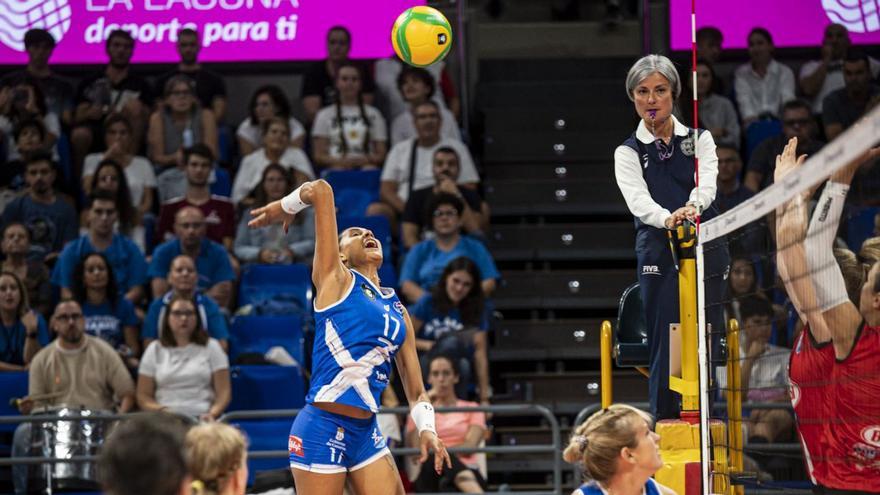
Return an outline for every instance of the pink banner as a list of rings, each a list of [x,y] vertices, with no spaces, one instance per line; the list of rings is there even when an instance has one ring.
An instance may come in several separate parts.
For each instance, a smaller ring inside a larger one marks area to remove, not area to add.
[[[824,28],[830,23],[840,23],[848,28],[853,44],[880,44],[880,0],[738,0],[732,1],[710,0],[696,0],[697,27],[712,26],[719,28],[724,36],[723,49],[747,49],[747,35],[753,27],[763,27],[770,32],[777,47],[792,47],[821,46]],[[691,0],[670,0],[670,27],[671,49],[676,50],[691,50]]]
[[[198,30],[202,37],[201,62],[242,62],[308,60],[320,59],[326,56],[326,32],[333,25],[343,25],[352,32],[351,57],[356,58],[381,58],[391,54],[390,30],[394,21],[403,10],[415,5],[424,5],[424,0],[74,0],[0,0],[0,64],[26,63],[22,36],[28,29],[36,27],[49,30],[58,42],[51,61],[55,64],[106,64],[104,41],[109,31],[120,28],[132,33],[137,41],[132,62],[149,63],[177,62],[178,58],[174,45],[177,31],[185,26]]]

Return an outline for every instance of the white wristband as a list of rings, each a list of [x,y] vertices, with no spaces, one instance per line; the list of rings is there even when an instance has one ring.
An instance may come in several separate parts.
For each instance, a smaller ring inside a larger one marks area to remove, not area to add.
[[[281,199],[281,204],[282,208],[286,213],[295,214],[310,206],[303,202],[300,196],[300,191],[303,187],[301,186]]]
[[[416,403],[413,407],[410,414],[420,435],[424,431],[429,431],[436,434],[435,423],[435,414],[433,406],[428,402],[422,401]]]

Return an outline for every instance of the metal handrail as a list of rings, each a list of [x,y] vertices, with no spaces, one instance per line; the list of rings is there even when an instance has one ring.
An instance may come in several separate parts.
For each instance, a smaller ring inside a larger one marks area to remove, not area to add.
[[[562,461],[560,453],[561,445],[561,436],[559,423],[554,414],[545,406],[534,404],[513,404],[511,405],[480,405],[468,407],[435,407],[436,413],[459,412],[488,412],[498,415],[517,415],[525,413],[532,413],[544,417],[551,426],[552,444],[539,445],[507,446],[459,447],[449,448],[451,453],[492,453],[496,454],[527,453],[551,453],[553,458],[553,492],[534,492],[536,494],[546,495],[550,493],[554,495],[562,495]],[[294,417],[301,409],[279,409],[259,411],[235,411],[221,416],[218,421],[229,423],[238,420]],[[249,458],[288,458],[289,451],[269,450],[271,451],[253,451],[248,453]],[[407,407],[396,407],[394,408],[381,408],[379,413],[398,414],[407,414],[411,410]],[[415,448],[395,448],[390,450],[393,455],[414,455],[420,452]]]

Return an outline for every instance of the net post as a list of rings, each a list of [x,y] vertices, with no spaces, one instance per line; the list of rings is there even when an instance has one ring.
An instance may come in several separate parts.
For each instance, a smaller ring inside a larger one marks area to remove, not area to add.
[[[743,473],[742,407],[741,364],[740,357],[739,334],[739,322],[732,317],[728,323],[727,340],[728,355],[727,364],[727,380],[728,384],[727,397],[728,427],[728,457],[730,461],[730,473]],[[734,495],[742,495],[744,491],[742,485],[734,486],[732,491]]]
[[[699,413],[699,376],[697,330],[697,302],[696,297],[698,286],[695,254],[696,238],[696,228],[691,222],[685,222],[669,233],[674,236],[672,249],[678,261],[680,318],[681,348],[681,377],[670,376],[670,389],[682,394],[682,419],[691,422],[696,422],[696,417]]]
[[[604,320],[601,325],[600,342],[601,390],[601,404],[603,409],[609,407],[613,402],[612,388],[612,325],[610,321]]]
[[[711,460],[709,451],[710,445],[709,412],[709,367],[707,337],[706,304],[705,281],[706,277],[704,247],[702,242],[696,242],[696,265],[698,281],[696,287],[698,321],[697,342],[697,354],[699,362],[698,376],[699,386],[699,409],[702,488],[703,495],[710,495],[711,488],[709,471]]]

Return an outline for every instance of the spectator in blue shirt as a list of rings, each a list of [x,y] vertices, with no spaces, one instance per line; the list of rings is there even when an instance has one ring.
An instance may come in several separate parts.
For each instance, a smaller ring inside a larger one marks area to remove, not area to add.
[[[147,264],[143,254],[132,240],[115,232],[114,226],[118,217],[118,212],[115,194],[98,188],[89,197],[87,207],[89,211],[89,227],[87,233],[66,245],[54,267],[51,279],[53,285],[60,287],[62,298],[69,299],[73,297],[72,288],[75,268],[82,258],[88,254],[95,252],[103,254],[113,269],[115,276],[118,290],[128,300],[134,303],[139,302],[144,295],[143,286],[146,282]]]
[[[26,289],[21,280],[13,274],[8,272],[1,272],[0,277],[0,371],[17,371],[24,370],[41,348],[49,342],[48,333],[46,323],[42,316],[29,308]]]
[[[489,296],[496,288],[496,281],[500,275],[490,254],[481,241],[462,235],[462,214],[464,207],[462,200],[452,194],[441,193],[434,196],[426,211],[432,215],[434,238],[418,242],[407,255],[401,273],[401,291],[409,301],[418,301],[440,278],[441,274],[450,261],[460,256],[464,256],[472,260],[477,266],[481,275],[480,283],[484,296]]]
[[[142,336],[145,348],[161,334],[159,327],[160,323],[166,321],[165,314],[170,303],[175,298],[184,298],[188,300],[195,300],[197,307],[197,312],[203,328],[207,329],[209,336],[219,341],[224,351],[228,351],[228,326],[226,320],[219,307],[211,298],[199,293],[197,288],[198,274],[195,263],[191,257],[186,255],[178,255],[173,260],[166,279],[171,289],[165,294],[153,300],[149,307],[143,326]]]
[[[5,208],[0,219],[0,224],[5,225],[13,221],[20,222],[26,225],[31,235],[31,250],[28,258],[40,261],[54,259],[66,243],[76,238],[78,230],[78,220],[73,206],[61,199],[56,193],[53,186],[57,173],[55,165],[50,154],[40,152],[32,154],[25,164],[24,175],[28,193],[10,202]]]
[[[456,388],[462,398],[467,396],[467,384],[476,377],[481,404],[488,404],[490,394],[487,349],[488,345],[487,334],[489,327],[489,312],[479,285],[480,273],[475,263],[467,257],[462,256],[454,259],[445,267],[438,283],[409,309],[416,337],[416,346],[424,363],[423,370],[428,370],[430,357],[440,353],[456,358],[461,378]]]
[[[89,253],[79,262],[74,272],[72,290],[75,300],[80,303],[85,320],[85,332],[105,341],[118,352],[129,368],[137,368],[140,351],[138,327],[140,323],[132,303],[119,295],[113,269],[105,256],[100,253]]]
[[[206,238],[206,226],[204,214],[197,208],[189,206],[182,209],[176,214],[174,228],[176,238],[159,245],[155,250],[148,273],[151,283],[153,297],[158,298],[168,292],[169,285],[166,278],[174,258],[182,254],[186,254],[195,260],[198,274],[198,288],[213,299],[220,307],[227,308],[231,304],[233,285],[236,276],[226,250],[223,245]]]

